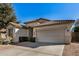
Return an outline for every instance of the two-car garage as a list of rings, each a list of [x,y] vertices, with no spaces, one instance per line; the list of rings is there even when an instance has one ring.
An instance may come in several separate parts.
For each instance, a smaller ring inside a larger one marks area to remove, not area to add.
[[[69,40],[65,38],[68,37],[64,34],[66,34],[65,30],[67,29],[66,26],[67,25],[56,25],[54,26],[50,26],[38,27],[36,30],[36,42],[40,42],[49,43],[66,43],[66,39],[67,40]],[[68,42],[69,41],[67,41],[67,42]]]

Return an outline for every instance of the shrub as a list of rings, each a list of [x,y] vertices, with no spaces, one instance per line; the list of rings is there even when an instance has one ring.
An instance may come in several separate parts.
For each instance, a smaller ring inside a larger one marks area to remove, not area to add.
[[[79,27],[74,27],[74,32],[79,32]]]

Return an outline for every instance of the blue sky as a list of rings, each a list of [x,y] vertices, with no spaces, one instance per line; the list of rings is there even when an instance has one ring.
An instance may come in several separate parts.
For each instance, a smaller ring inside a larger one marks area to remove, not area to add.
[[[67,19],[78,19],[79,17],[79,4],[75,3],[15,3],[14,2],[13,7],[15,11],[16,17],[17,15],[17,20],[21,22],[29,21],[30,20],[34,20],[38,18],[44,18],[52,20],[54,20],[58,19],[56,20],[60,19],[58,20],[64,19],[62,20]]]

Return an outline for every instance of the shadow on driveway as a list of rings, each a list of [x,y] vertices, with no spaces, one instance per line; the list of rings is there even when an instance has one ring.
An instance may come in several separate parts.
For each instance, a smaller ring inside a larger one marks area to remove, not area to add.
[[[39,43],[27,42],[22,42],[15,45],[20,46],[33,48],[37,48],[41,46],[51,46],[55,45],[53,46],[58,45],[64,45],[63,43],[61,44],[60,44],[56,43],[58,44],[54,43],[53,44],[51,43]]]

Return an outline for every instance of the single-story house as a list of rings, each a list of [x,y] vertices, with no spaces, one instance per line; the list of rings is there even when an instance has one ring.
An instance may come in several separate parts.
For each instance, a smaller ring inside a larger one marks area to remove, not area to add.
[[[35,42],[50,43],[70,43],[71,41],[71,35],[69,31],[68,32],[68,28],[69,30],[74,22],[74,20],[55,20],[51,21],[46,19],[41,18],[33,21],[25,22],[25,25],[23,26],[19,24],[15,23],[12,23],[12,22],[8,25],[7,30],[7,34],[9,38],[12,37],[14,42],[19,42],[23,40],[29,41],[34,39],[35,41]]]
[[[29,26],[33,28],[31,29],[32,30],[30,35],[29,33],[29,37],[33,37],[34,37],[36,42],[50,43],[70,43],[71,41],[71,33],[68,31],[71,27],[74,22],[74,20],[55,20],[51,21],[43,19],[39,19],[37,20],[39,21],[34,20],[36,21],[31,21],[26,23],[26,27],[30,27]],[[44,20],[44,22],[42,22],[42,20]],[[41,24],[40,22],[41,21]],[[35,25],[34,26],[34,24],[35,24]],[[33,26],[30,26],[31,25]],[[32,35],[33,35],[34,36],[32,36]]]
[[[10,39],[8,40],[12,40],[12,41],[17,43],[18,42],[19,42],[20,37],[27,37],[28,36],[27,33],[27,29],[23,26],[17,23],[10,22],[7,27],[7,40]]]

